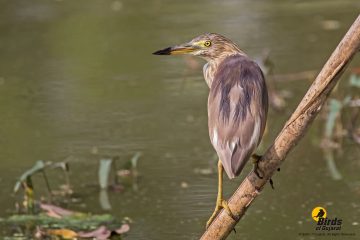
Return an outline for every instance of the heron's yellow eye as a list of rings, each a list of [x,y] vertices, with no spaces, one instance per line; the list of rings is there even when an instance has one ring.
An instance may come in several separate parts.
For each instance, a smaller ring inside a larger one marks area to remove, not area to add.
[[[211,41],[205,41],[204,44],[205,47],[210,47],[211,45]]]

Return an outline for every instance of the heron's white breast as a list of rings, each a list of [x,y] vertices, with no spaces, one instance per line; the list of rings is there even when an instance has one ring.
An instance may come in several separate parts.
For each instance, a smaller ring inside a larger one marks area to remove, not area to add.
[[[213,80],[213,71],[212,66],[209,62],[207,63],[203,66],[203,72],[204,78],[209,88],[210,88]]]

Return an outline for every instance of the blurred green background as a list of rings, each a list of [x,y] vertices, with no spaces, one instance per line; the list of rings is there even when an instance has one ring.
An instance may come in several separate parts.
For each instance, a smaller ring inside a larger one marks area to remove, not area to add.
[[[208,137],[206,105],[208,90],[202,75],[203,61],[192,58],[153,56],[153,51],[175,44],[185,42],[204,32],[218,32],[230,38],[252,57],[259,56],[267,49],[274,64],[274,74],[296,73],[311,70],[318,72],[360,11],[360,2],[356,0],[296,1],[219,1],[121,0],[111,1],[89,0],[76,1],[15,0],[1,1],[0,16],[0,190],[1,218],[12,214],[16,197],[11,193],[18,176],[38,160],[60,161],[70,156],[71,178],[75,194],[81,199],[81,203],[70,203],[67,207],[85,212],[104,213],[99,203],[97,180],[98,162],[104,155],[121,157],[119,162],[127,162],[136,151],[142,153],[138,166],[138,191],[128,186],[121,192],[108,192],[112,208],[109,212],[121,219],[126,216],[132,218],[131,230],[125,239],[198,239],[215,205],[217,178],[208,166],[216,166],[216,157]],[[330,216],[343,218],[343,232],[355,232],[360,238],[359,222],[360,210],[359,145],[346,138],[342,144],[342,153],[333,157],[342,179],[335,180],[329,171],[320,144],[323,138],[324,122],[318,119],[300,144],[288,157],[280,172],[274,176],[275,192],[268,186],[248,211],[229,239],[316,239],[298,235],[302,232],[313,232],[314,226],[310,211],[317,206],[325,206]],[[276,82],[276,89],[287,93],[286,106],[281,112],[270,110],[267,133],[260,148],[259,154],[268,147],[312,82],[305,80]],[[242,175],[233,181],[225,180],[225,197],[229,196],[252,167],[249,163]],[[42,178],[34,178],[37,198],[44,194]],[[49,176],[52,186],[62,181],[61,175],[50,171]],[[346,91],[349,73],[345,73],[338,91]],[[357,55],[350,67],[359,66],[360,62]],[[1,226],[0,231],[6,236],[9,227]]]

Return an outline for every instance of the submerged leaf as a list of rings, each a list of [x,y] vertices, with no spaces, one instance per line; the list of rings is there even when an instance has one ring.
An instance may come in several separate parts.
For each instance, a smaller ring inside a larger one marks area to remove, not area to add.
[[[110,210],[112,208],[111,205],[110,200],[109,202],[108,192],[106,190],[102,189],[101,188],[99,195],[99,201],[102,209],[105,210]]]
[[[333,153],[333,151],[329,150],[325,150],[324,152],[324,156],[327,163],[327,165],[330,175],[333,179],[334,180],[340,180],[342,179],[342,175],[341,174],[337,168],[334,158]]]

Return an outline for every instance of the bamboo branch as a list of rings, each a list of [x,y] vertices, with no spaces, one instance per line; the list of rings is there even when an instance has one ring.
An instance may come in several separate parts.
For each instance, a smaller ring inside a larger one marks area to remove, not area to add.
[[[221,211],[217,217],[201,237],[201,240],[210,240],[225,239],[245,213],[247,209],[258,195],[270,178],[285,159],[287,155],[300,140],[304,135],[307,129],[317,115],[324,104],[331,91],[335,86],[347,65],[360,48],[360,14],[330,57],[303,98],[299,105],[273,143],[264,154],[259,164],[260,172],[264,174],[264,179],[259,179],[253,171],[249,173],[230,199],[228,203],[231,210],[234,214],[239,216],[238,220],[234,221],[226,212]]]

